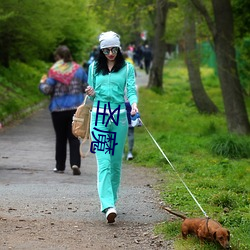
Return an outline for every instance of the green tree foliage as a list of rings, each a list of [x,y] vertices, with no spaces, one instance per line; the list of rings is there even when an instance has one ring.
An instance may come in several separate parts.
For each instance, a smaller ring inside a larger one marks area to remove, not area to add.
[[[250,14],[248,10],[249,10],[250,6],[250,1],[246,0],[233,0],[232,3],[233,12],[234,16],[235,29],[235,33],[237,38],[242,38],[248,36],[250,36]]]
[[[166,26],[166,30],[164,38],[167,43],[174,44],[179,43],[180,39],[181,41],[183,37],[184,21],[184,16],[183,11],[182,4],[179,0],[178,2],[177,7],[169,10],[168,15]]]
[[[238,54],[237,53],[238,68],[239,70],[241,83],[244,89],[245,92],[249,97],[250,93],[250,84],[249,80],[250,76],[250,30],[250,13],[247,11],[250,7],[250,2],[247,0],[233,0],[232,3],[234,18],[234,24],[236,39],[236,43]]]
[[[26,62],[36,59],[48,60],[56,47],[60,44],[67,44],[72,51],[73,55],[77,59],[82,59],[84,50],[89,51],[96,36],[95,31],[95,21],[93,13],[88,7],[88,1],[82,0],[76,1],[52,0],[54,1],[44,0],[27,0],[23,1],[11,0],[1,0],[0,5],[0,11],[1,15],[0,22],[0,63],[8,68],[10,60],[17,59]]]
[[[140,34],[143,30],[148,30],[149,40],[153,35],[153,24],[155,8],[155,0],[143,0],[139,1],[127,0],[112,0],[108,1],[104,0],[94,0],[92,3],[94,10],[97,14],[98,22],[103,25],[103,31],[108,30],[112,30],[120,34],[122,37],[123,46],[129,43],[132,41],[137,43],[141,43]]]

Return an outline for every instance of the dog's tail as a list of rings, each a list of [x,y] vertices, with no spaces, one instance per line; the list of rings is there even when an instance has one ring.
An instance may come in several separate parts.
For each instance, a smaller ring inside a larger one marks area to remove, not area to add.
[[[175,212],[168,208],[164,206],[162,206],[162,208],[172,214],[185,220],[187,217],[185,215],[177,213],[178,212]]]

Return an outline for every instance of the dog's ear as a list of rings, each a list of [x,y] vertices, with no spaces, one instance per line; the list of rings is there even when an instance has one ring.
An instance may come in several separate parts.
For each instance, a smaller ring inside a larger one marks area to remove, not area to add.
[[[228,238],[227,236],[229,242],[230,238],[230,232],[231,231],[227,230],[228,234]]]
[[[214,232],[213,235],[213,239],[216,240],[216,232]]]

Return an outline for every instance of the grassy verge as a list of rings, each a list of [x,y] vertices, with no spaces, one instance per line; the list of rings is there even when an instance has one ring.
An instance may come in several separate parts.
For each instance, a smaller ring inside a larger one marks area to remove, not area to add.
[[[202,207],[211,218],[217,220],[230,230],[232,249],[250,249],[249,235],[250,231],[249,196],[250,147],[250,138],[228,134],[223,108],[221,93],[218,80],[210,68],[202,68],[202,76],[204,85],[210,97],[219,108],[221,112],[217,115],[203,115],[199,114],[192,100],[186,69],[182,61],[177,60],[169,62],[164,71],[164,94],[158,94],[154,91],[143,88],[139,89],[140,100],[139,107],[143,121],[173,165],[179,175],[190,189]],[[202,217],[203,214],[184,186],[175,172],[157,148],[145,129],[143,127],[135,129],[135,146],[134,153],[135,157],[133,161],[137,166],[158,167],[164,183],[156,187],[160,190],[163,201],[174,210],[183,212],[189,217]],[[161,224],[156,227],[156,233],[162,233],[167,239],[175,238],[175,248],[179,250],[184,249],[218,249],[214,244],[206,244],[202,247],[197,239],[193,238],[186,242],[179,238],[181,220],[177,219],[174,221]],[[250,108],[250,101],[248,100],[247,107]]]
[[[22,111],[27,110],[32,110],[36,104],[39,104],[43,99],[44,101],[46,97],[39,92],[38,88],[38,84],[41,77],[48,69],[48,67],[45,63],[36,61],[29,65],[18,62],[12,62],[9,69],[1,67],[0,70],[0,122],[5,124],[10,120],[8,119],[11,115],[14,119],[21,118],[19,117],[23,115]]]

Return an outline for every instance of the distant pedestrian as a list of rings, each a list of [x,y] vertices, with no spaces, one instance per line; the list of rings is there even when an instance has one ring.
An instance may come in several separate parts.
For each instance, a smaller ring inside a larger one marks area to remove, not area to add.
[[[143,69],[143,61],[142,63],[143,55],[143,47],[140,45],[139,45],[135,47],[134,54],[134,61],[137,66],[141,69]]]
[[[146,74],[150,73],[149,72],[150,66],[151,66],[151,62],[153,58],[152,52],[148,45],[146,43],[143,54],[144,60],[144,65]]]
[[[56,49],[54,57],[56,61],[49,71],[48,76],[44,76],[41,80],[39,87],[42,93],[52,96],[51,97],[49,108],[51,115],[56,137],[56,150],[55,155],[56,165],[53,172],[60,173],[64,173],[66,167],[67,145],[67,140],[69,143],[69,149],[70,165],[73,171],[73,175],[81,175],[80,171],[81,159],[79,151],[80,141],[72,133],[72,118],[77,108],[84,101],[84,87],[87,82],[87,74],[80,65],[73,61],[70,51],[67,46],[60,46]]]
[[[98,46],[94,46],[91,52],[90,53],[89,58],[87,62],[88,68],[89,66],[92,62],[96,60],[99,54],[99,50]]]

